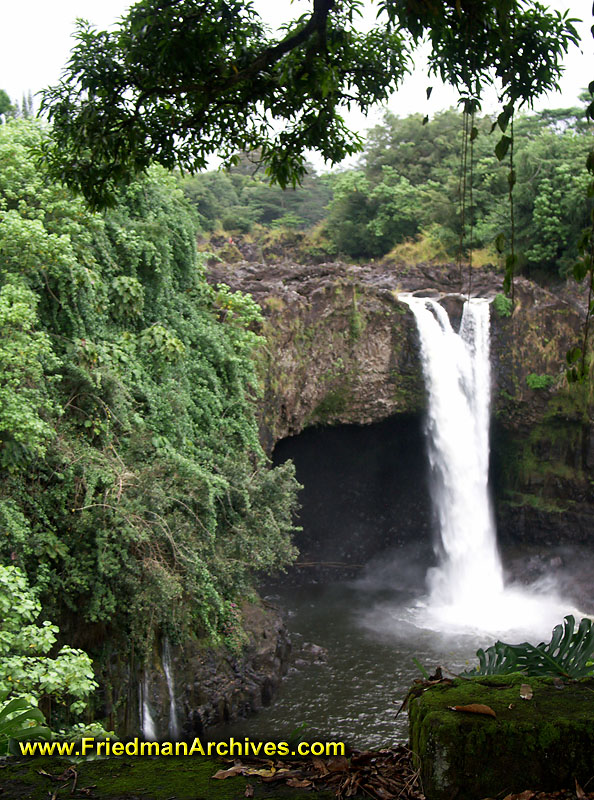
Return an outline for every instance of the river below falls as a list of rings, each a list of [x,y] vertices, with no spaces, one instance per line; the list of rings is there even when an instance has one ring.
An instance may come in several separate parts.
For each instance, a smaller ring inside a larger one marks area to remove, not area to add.
[[[476,665],[476,649],[490,646],[498,637],[497,633],[460,631],[443,633],[418,627],[414,609],[422,593],[422,567],[401,559],[395,562],[388,559],[366,571],[360,579],[295,585],[289,581],[265,587],[265,600],[284,609],[293,645],[292,664],[271,706],[251,717],[208,731],[214,739],[249,736],[253,740],[287,740],[302,726],[300,733],[305,741],[340,740],[358,748],[376,748],[408,740],[408,721],[406,713],[396,714],[413,681],[423,676],[415,660],[430,674],[439,666],[455,674]],[[529,579],[549,580],[553,571],[558,588],[568,599],[568,613],[575,602],[586,614],[593,611],[590,570],[581,567],[592,564],[592,553],[543,553],[526,551],[517,551],[508,558],[512,573],[529,573]],[[536,643],[541,639],[526,632],[505,640],[518,642],[530,638]]]

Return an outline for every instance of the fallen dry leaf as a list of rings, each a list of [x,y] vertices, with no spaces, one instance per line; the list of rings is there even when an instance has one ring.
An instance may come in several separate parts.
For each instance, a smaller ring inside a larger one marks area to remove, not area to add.
[[[576,778],[575,781],[575,787],[576,797],[580,800],[586,800],[587,796],[586,794],[578,782]]]
[[[528,684],[522,683],[520,689],[520,697],[525,700],[531,700],[533,696],[533,692],[532,687]]]
[[[250,784],[246,784],[246,785],[244,793],[244,797],[249,798],[253,798],[254,796],[254,786]]]
[[[258,776],[264,778],[268,778],[274,776],[277,770],[273,767],[269,769],[263,768],[265,769],[244,768],[244,774],[249,775],[253,775]]]
[[[312,786],[312,782],[310,780],[304,779],[291,778],[286,782],[288,786],[295,788],[308,788]]]
[[[329,771],[325,763],[321,758],[314,756],[312,760],[313,765],[318,772],[322,775],[328,775]]]
[[[329,772],[344,772],[348,771],[349,767],[348,759],[344,756],[336,756],[330,758],[327,763],[327,768]]]
[[[217,779],[221,780],[241,774],[244,769],[243,765],[236,765],[228,769],[217,771],[212,777],[213,779]]]
[[[471,704],[460,706],[456,706],[450,707],[450,709],[459,712],[465,712],[496,717],[496,714],[492,708],[486,705],[482,704]]]

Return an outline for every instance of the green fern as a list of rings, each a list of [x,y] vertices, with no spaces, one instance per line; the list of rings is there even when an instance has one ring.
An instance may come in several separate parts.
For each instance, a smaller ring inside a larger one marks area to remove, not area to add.
[[[560,676],[573,679],[594,675],[594,625],[591,619],[583,618],[577,628],[574,617],[569,615],[564,618],[564,625],[558,624],[553,630],[550,642],[533,645],[527,642],[516,645],[512,645],[499,641],[485,650],[481,649],[477,651],[479,665],[476,669],[463,673],[468,676],[498,675],[521,672],[531,676],[547,675]]]

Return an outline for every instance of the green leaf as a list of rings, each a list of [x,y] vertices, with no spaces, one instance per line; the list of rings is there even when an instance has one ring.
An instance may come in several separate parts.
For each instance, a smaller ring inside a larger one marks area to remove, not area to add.
[[[498,160],[501,162],[507,153],[512,142],[511,137],[504,135],[500,139],[495,148],[495,154]]]
[[[36,738],[51,738],[51,733],[48,728],[43,725],[45,719],[39,708],[33,705],[26,699],[22,697],[17,697],[4,704],[0,710],[0,754],[4,755],[10,752],[15,752],[14,741]],[[40,725],[31,725],[35,722],[43,724]]]
[[[467,675],[499,675],[520,672],[530,676],[547,675],[555,675],[572,678],[579,678],[592,675],[594,671],[591,662],[594,657],[594,625],[591,619],[583,618],[576,631],[574,617],[567,614],[562,625],[557,625],[553,630],[550,642],[536,645],[526,642],[516,645],[512,645],[499,641],[486,650],[478,649],[477,654],[479,665],[476,669],[463,673]]]
[[[19,711],[28,710],[32,711],[34,710],[40,714],[39,709],[32,707],[28,701],[24,698],[14,698],[6,704],[0,711],[0,726],[3,724],[8,716]]]
[[[473,142],[478,138],[479,132],[478,128],[475,126],[471,128],[470,137],[470,141]]]
[[[505,247],[505,236],[503,233],[499,233],[494,241],[495,247],[499,255],[503,254]]]
[[[576,281],[580,282],[584,279],[588,272],[589,266],[589,260],[585,258],[579,260],[575,262],[572,269],[572,273]]]
[[[516,171],[512,169],[513,170],[510,170],[507,177],[509,189],[512,190],[516,183]]]
[[[512,104],[508,104],[510,105],[505,106],[503,111],[498,115],[496,123],[500,128],[504,134],[508,126],[510,120],[513,114],[514,109]]]
[[[430,677],[427,671],[417,658],[413,658],[413,662],[419,670],[423,676],[424,680],[429,680]]]
[[[431,86],[426,88],[426,95],[427,99],[429,99],[433,90],[433,87]]]
[[[25,700],[24,705],[25,710],[22,713],[8,719],[4,719],[0,724],[0,736],[15,730],[19,723],[27,721],[34,721],[44,723],[45,719],[43,714],[37,707],[33,707]]]
[[[576,346],[567,351],[566,356],[566,360],[569,365],[574,364],[580,360],[582,356],[582,349],[578,346]]]

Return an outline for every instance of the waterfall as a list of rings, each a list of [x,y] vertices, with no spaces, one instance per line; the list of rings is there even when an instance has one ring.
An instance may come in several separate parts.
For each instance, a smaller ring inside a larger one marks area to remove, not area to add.
[[[156,726],[150,708],[148,700],[149,690],[148,681],[148,677],[145,672],[142,680],[139,684],[139,697],[140,719],[140,726],[143,737],[145,741],[156,741]]]
[[[422,363],[429,399],[426,428],[431,471],[433,502],[439,526],[441,563],[428,577],[432,605],[458,605],[476,601],[477,596],[502,591],[503,579],[488,491],[490,388],[489,347],[489,305],[487,301],[475,300],[465,303],[459,333],[454,332],[445,309],[435,301],[422,298],[403,298],[414,313],[421,340]]]
[[[471,299],[465,302],[459,332],[455,333],[445,309],[435,300],[402,294],[399,298],[409,306],[415,317],[421,344],[421,358],[428,399],[426,434],[431,474],[431,498],[439,533],[438,549],[439,565],[428,571],[428,596],[418,604],[424,614],[424,623],[431,627],[457,626],[499,631],[518,629],[549,631],[569,609],[550,590],[547,595],[505,586],[488,488],[490,399],[490,308],[488,299]]]
[[[180,729],[175,699],[175,688],[171,664],[171,658],[170,647],[168,639],[164,637],[163,642],[162,662],[168,690],[169,702],[169,735],[173,741],[179,741]]]

